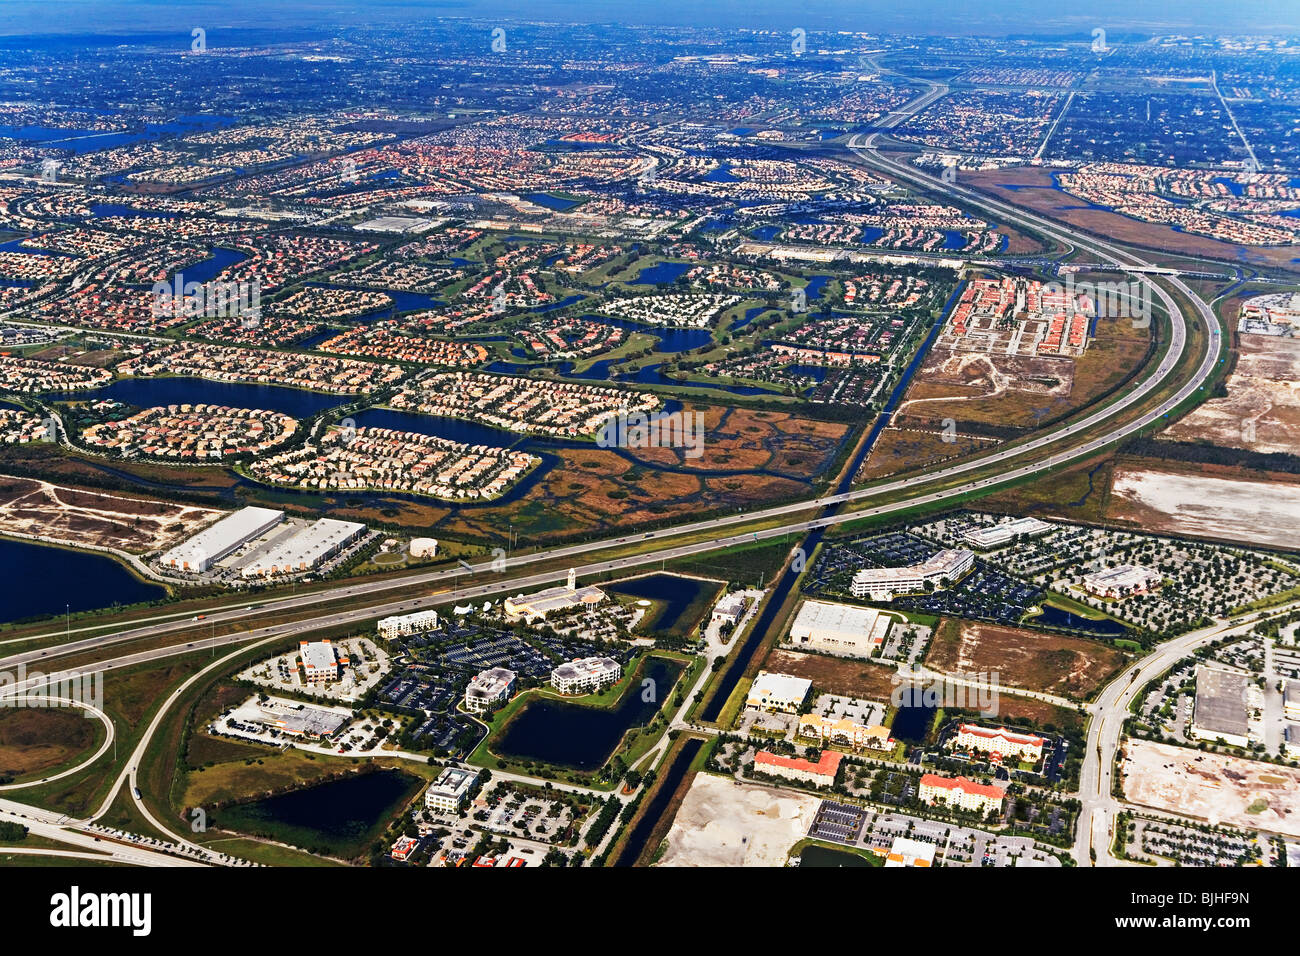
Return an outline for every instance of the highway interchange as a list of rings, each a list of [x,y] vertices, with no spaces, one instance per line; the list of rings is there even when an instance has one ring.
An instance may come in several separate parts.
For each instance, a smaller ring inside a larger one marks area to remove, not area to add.
[[[1025,441],[927,472],[837,494],[625,536],[581,543],[472,564],[469,571],[450,569],[356,583],[271,600],[230,602],[205,611],[201,628],[191,618],[162,615],[148,622],[0,657],[0,670],[46,663],[69,655],[107,652],[94,665],[77,667],[79,673],[108,671],[210,648],[214,659],[171,696],[173,700],[208,671],[224,666],[228,657],[215,658],[218,647],[241,653],[251,644],[273,644],[295,634],[371,621],[386,615],[530,590],[560,580],[568,563],[583,577],[621,571],[943,502],[1042,474],[1090,456],[1159,421],[1203,388],[1222,358],[1224,344],[1213,311],[1175,274],[1162,270],[1159,276],[1195,309],[1194,320],[1204,326],[1207,346],[1198,363],[1171,391],[1171,378],[1188,351],[1189,327],[1178,300],[1146,272],[1133,273],[1157,295],[1168,318],[1168,337],[1158,361],[1113,401]],[[1146,682],[1200,644],[1216,638],[1233,625],[1225,623],[1166,642],[1106,687],[1094,704],[1081,780],[1082,811],[1074,857],[1083,866],[1100,844],[1100,862],[1113,862],[1107,838],[1117,803],[1111,795],[1111,764],[1129,702]],[[1156,268],[1134,253],[908,166],[884,154],[876,143],[881,134],[942,96],[947,89],[934,84],[923,95],[881,120],[879,131],[852,139],[847,147],[861,162],[886,174],[1052,238],[1065,248],[1086,252],[1119,270]],[[33,829],[63,829],[73,844],[98,843],[86,828],[105,813],[124,786],[131,786],[137,809],[162,833],[173,831],[149,811],[137,788],[136,770],[168,708],[161,706],[91,821],[76,821],[7,799],[0,802],[0,818],[22,814]],[[117,859],[147,865],[201,859],[219,864],[230,861],[174,835],[178,847],[165,856],[157,850],[114,844]],[[265,615],[303,612],[308,616],[227,634],[216,634],[217,625],[252,624]],[[116,645],[179,635],[183,641],[140,650],[109,651]],[[620,548],[637,552],[580,563],[576,559]],[[428,594],[385,599],[385,592],[427,587]],[[344,610],[331,609],[333,602],[373,598],[375,602]],[[35,675],[9,692],[41,686],[42,677]],[[675,543],[673,539],[704,534],[703,540]],[[528,574],[526,568],[543,562],[552,567]],[[1148,402],[1161,389],[1168,393],[1153,405]]]

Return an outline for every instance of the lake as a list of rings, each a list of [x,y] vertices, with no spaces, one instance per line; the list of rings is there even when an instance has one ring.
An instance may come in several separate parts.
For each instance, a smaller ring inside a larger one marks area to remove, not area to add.
[[[361,855],[422,786],[421,778],[398,770],[383,770],[354,774],[333,781],[222,809],[216,812],[213,826],[272,838],[311,850],[349,859]]]
[[[163,586],[146,582],[136,576],[118,561],[105,555],[54,547],[18,540],[0,538],[0,621],[7,622],[48,615],[63,615],[66,610],[80,612],[150,601],[167,596]]]
[[[628,730],[648,724],[668,698],[686,666],[677,661],[659,657],[650,657],[645,660],[636,679],[627,686],[621,699],[611,709],[540,697],[528,703],[511,719],[492,746],[494,752],[504,756],[591,771],[603,766],[614,753]],[[655,694],[643,694],[646,680],[652,680]]]
[[[612,595],[651,600],[662,604],[662,608],[655,619],[648,622],[647,629],[685,636],[704,615],[706,604],[711,604],[717,597],[722,587],[720,582],[703,580],[671,574],[659,573],[619,582],[602,588]]]

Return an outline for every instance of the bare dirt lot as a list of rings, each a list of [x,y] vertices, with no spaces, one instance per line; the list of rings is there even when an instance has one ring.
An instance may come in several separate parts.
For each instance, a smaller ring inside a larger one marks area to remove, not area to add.
[[[1150,532],[1177,533],[1291,548],[1300,540],[1300,483],[1231,479],[1124,466],[1115,469],[1110,495],[1110,517],[1135,523]]]
[[[936,347],[921,366],[895,419],[906,420],[910,415],[931,418],[951,417],[958,422],[978,422],[1003,426],[1032,426],[1082,407],[1117,387],[1146,357],[1150,336],[1149,329],[1135,328],[1132,319],[1105,317],[1097,320],[1095,337],[1084,354],[1076,359],[953,351]]]
[[[925,662],[931,668],[942,671],[997,672],[1000,684],[1064,696],[1084,698],[1103,684],[1121,665],[1124,655],[1112,646],[1082,638],[1049,634],[1027,629],[994,626],[951,618],[945,620],[930,645]]]
[[[40,536],[75,545],[94,545],[139,553],[169,545],[221,515],[219,511],[192,506],[79,490],[34,479],[0,476],[0,531]]]
[[[817,690],[853,697],[888,701],[893,690],[896,672],[892,667],[830,656],[774,649],[767,657],[762,669],[810,679]]]
[[[1123,767],[1125,794],[1132,803],[1202,819],[1214,824],[1228,824],[1250,829],[1257,828],[1300,837],[1300,770],[1239,758],[1215,755],[1169,745],[1134,740],[1128,743]]]
[[[750,784],[742,784],[732,778],[702,772],[696,776],[679,810],[667,838],[668,848],[659,865],[667,867],[784,866],[790,851],[805,835],[821,802],[819,797]]]
[[[1264,453],[1296,453],[1300,446],[1300,339],[1250,334],[1239,336],[1238,361],[1226,384],[1228,396],[1210,400],[1164,431],[1163,437],[1184,441],[1206,440],[1217,446],[1239,448]]]

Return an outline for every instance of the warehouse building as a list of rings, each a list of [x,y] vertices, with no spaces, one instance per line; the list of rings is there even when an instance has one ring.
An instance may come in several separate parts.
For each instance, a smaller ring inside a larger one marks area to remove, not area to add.
[[[437,629],[439,625],[439,616],[437,610],[429,609],[408,614],[391,616],[379,620],[377,627],[379,637],[387,640],[426,632]]]
[[[867,658],[882,647],[892,624],[892,618],[875,609],[835,603],[809,600],[803,603],[790,630],[790,642],[798,646],[842,656]]]
[[[904,567],[863,569],[853,576],[850,590],[853,597],[888,601],[897,596],[923,592],[927,583],[935,587],[943,586],[944,582],[955,583],[974,566],[974,553],[967,549],[949,549],[940,551],[922,563]]]
[[[785,674],[760,671],[752,683],[746,701],[747,706],[770,712],[798,713],[811,690],[812,682],[808,679]]]
[[[1247,675],[1199,664],[1196,670],[1196,691],[1191,733],[1196,738],[1209,741],[1223,740],[1228,745],[1247,747],[1251,739],[1250,724],[1250,695],[1251,681]]]
[[[284,542],[242,568],[241,573],[244,578],[265,577],[311,571],[366,534],[367,526],[361,523],[324,518],[316,521]]]
[[[160,562],[164,567],[195,573],[205,573],[215,564],[245,544],[265,534],[284,520],[284,511],[258,507],[246,507],[229,515],[162,555]]]

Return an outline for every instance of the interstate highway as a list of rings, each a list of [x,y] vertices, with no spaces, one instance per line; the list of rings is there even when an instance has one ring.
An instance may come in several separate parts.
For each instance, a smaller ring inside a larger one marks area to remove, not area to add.
[[[506,576],[512,570],[536,563],[562,560],[625,545],[666,542],[669,538],[791,516],[828,506],[856,503],[903,494],[907,497],[871,508],[794,521],[760,531],[714,536],[699,542],[651,549],[642,554],[577,566],[580,575],[632,569],[666,560],[872,516],[879,516],[938,502],[1044,472],[1092,454],[1150,425],[1197,391],[1213,372],[1224,346],[1212,311],[1176,277],[1164,278],[1192,303],[1208,332],[1210,347],[1192,376],[1157,406],[1079,444],[1076,439],[1093,427],[1122,414],[1163,386],[1185,352],[1188,325],[1177,303],[1162,286],[1142,277],[1164,304],[1170,318],[1170,343],[1157,365],[1121,397],[1071,423],[1058,426],[1037,437],[938,470],[857,490],[630,535],[571,545],[505,558],[505,573],[493,582],[459,588],[460,570],[450,569],[352,584],[284,598],[233,603],[205,612],[203,623],[210,626],[401,589],[423,586],[450,588],[424,597],[379,603],[359,609],[324,613],[299,621],[216,637],[216,643],[232,643],[352,623],[452,602],[524,590],[560,580],[565,572],[558,570],[517,577]],[[874,132],[863,146],[852,140],[849,148],[869,164],[998,214],[1004,219],[1036,229],[1068,245],[1089,249],[1116,265],[1151,265],[1133,254],[931,176],[918,173],[873,151]],[[55,657],[102,648],[116,643],[195,631],[192,620],[180,619],[129,628],[1,658],[0,666],[41,663]],[[929,492],[923,490],[1005,462],[1008,467],[996,475]],[[891,126],[945,92],[937,87],[888,117]],[[474,573],[493,573],[491,560],[471,566]],[[184,653],[194,645],[175,645],[174,653]],[[1052,452],[1042,459],[1034,456],[1039,450]]]

